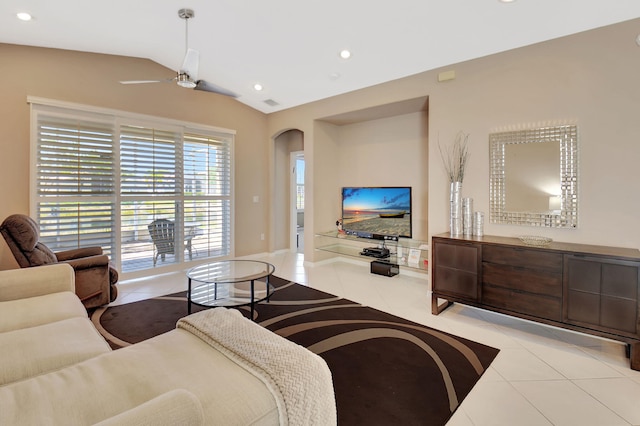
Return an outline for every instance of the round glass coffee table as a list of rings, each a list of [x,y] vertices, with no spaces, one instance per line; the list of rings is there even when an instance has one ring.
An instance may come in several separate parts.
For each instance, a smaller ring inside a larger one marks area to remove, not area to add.
[[[273,265],[265,262],[250,260],[223,260],[200,265],[187,271],[188,283],[187,301],[188,305],[187,310],[190,315],[192,304],[205,307],[224,307],[249,305],[251,309],[251,316],[253,320],[254,304],[269,298],[275,287],[268,281],[276,269]]]

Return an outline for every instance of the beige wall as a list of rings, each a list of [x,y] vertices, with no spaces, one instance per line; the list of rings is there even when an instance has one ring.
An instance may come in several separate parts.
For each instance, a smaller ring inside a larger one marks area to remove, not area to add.
[[[427,239],[427,207],[425,203],[428,185],[427,175],[428,159],[426,155],[427,137],[424,123],[427,119],[426,112],[415,113],[357,123],[338,127],[338,154],[332,163],[339,177],[338,186],[332,189],[333,197],[337,198],[338,208],[335,212],[333,222],[341,216],[341,187],[348,186],[412,186],[412,222],[413,238],[420,239]]]
[[[448,184],[441,162],[437,142],[451,143],[460,130],[470,134],[470,160],[463,187],[463,197],[474,197],[474,209],[486,212],[485,233],[504,236],[527,234],[545,235],[561,241],[632,247],[640,247],[640,228],[636,225],[640,202],[636,188],[640,178],[640,169],[637,165],[640,154],[638,108],[640,104],[640,88],[638,73],[640,66],[640,50],[634,41],[640,28],[640,19],[627,22],[435,70],[272,114],[268,122],[271,135],[285,128],[298,128],[305,132],[305,153],[310,169],[309,174],[314,193],[312,215],[308,212],[306,241],[312,241],[313,231],[329,230],[337,210],[335,188],[341,186],[337,176],[346,179],[353,171],[343,163],[338,172],[332,163],[341,150],[337,141],[338,126],[316,121],[325,117],[424,96],[429,96],[428,149],[428,210],[427,219],[429,236],[448,231]],[[579,228],[571,230],[554,230],[490,224],[488,218],[489,196],[489,157],[488,134],[507,126],[533,126],[570,119],[578,124],[580,173]],[[437,74],[445,70],[456,70],[456,80],[438,83]],[[304,254],[310,258],[316,256],[308,243]]]
[[[27,95],[176,119],[236,130],[235,145],[235,187],[236,191],[235,248],[237,256],[267,251],[266,241],[260,241],[260,233],[268,233],[268,162],[264,161],[268,154],[267,116],[230,98],[210,93],[182,89],[173,84],[152,84],[129,86],[119,84],[118,80],[172,78],[173,72],[149,60],[78,52],[0,44],[0,153],[0,197],[0,220],[12,213],[29,213],[29,110]],[[0,243],[0,268],[4,269],[17,266],[3,239]],[[253,194],[260,196],[260,203],[256,205],[252,201]]]

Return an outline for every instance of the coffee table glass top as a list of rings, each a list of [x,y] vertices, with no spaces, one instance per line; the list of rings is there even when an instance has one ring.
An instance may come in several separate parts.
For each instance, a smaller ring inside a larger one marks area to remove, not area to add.
[[[227,283],[242,282],[264,278],[274,273],[275,267],[271,264],[265,262],[249,260],[228,260],[224,261],[218,261],[200,265],[191,269],[187,272],[187,276],[193,280],[203,283]]]
[[[275,272],[275,267],[271,264],[265,262],[249,260],[226,260],[207,263],[190,269],[187,273],[189,280],[189,302],[206,307],[227,306],[236,306],[256,303],[267,298],[273,290],[273,285],[269,283],[269,277]]]

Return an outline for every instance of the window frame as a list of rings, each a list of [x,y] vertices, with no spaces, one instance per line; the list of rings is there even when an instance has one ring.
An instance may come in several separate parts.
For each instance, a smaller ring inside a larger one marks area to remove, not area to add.
[[[114,193],[112,197],[101,197],[99,198],[112,200],[114,207],[112,230],[113,237],[112,258],[118,270],[122,270],[122,253],[123,243],[122,239],[121,218],[122,202],[132,198],[122,195],[121,186],[121,158],[120,139],[122,126],[138,126],[175,132],[179,135],[180,143],[179,152],[181,157],[176,159],[176,172],[180,174],[176,179],[179,189],[172,199],[184,206],[186,200],[193,198],[185,195],[183,162],[184,162],[183,148],[185,141],[185,134],[194,134],[222,140],[228,148],[229,158],[229,195],[215,198],[229,200],[229,214],[228,223],[229,231],[228,240],[229,248],[228,255],[215,257],[221,259],[235,257],[235,170],[235,130],[130,112],[28,96],[27,101],[30,106],[30,139],[29,184],[30,215],[37,220],[39,204],[48,198],[38,194],[38,127],[40,114],[71,119],[80,119],[96,121],[112,126],[114,159],[113,170]],[[162,271],[184,269],[184,251],[176,251],[176,262],[162,268]],[[184,208],[176,212],[176,235],[182,242]],[[66,196],[61,202],[77,199],[76,201],[89,201],[89,196]],[[157,272],[157,268],[129,272],[124,275],[148,275],[149,271]],[[150,195],[149,197],[136,197],[157,201],[167,197]]]

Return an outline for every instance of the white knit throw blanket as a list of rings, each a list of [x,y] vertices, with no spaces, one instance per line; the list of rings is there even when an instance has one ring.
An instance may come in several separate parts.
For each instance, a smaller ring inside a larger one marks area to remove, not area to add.
[[[216,308],[199,312],[185,317],[178,321],[177,326],[194,334],[263,381],[276,400],[281,425],[337,425],[337,418],[333,385],[330,371],[325,361],[317,355],[302,347],[256,324],[243,316],[236,309]]]

